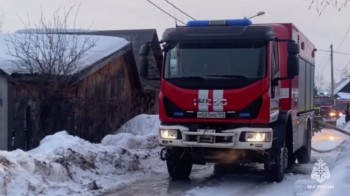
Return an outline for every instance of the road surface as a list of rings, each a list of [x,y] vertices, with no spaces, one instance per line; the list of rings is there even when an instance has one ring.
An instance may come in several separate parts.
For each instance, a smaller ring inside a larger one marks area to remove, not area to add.
[[[264,180],[263,170],[261,164],[252,164],[243,166],[238,170],[227,173],[223,175],[218,175],[214,174],[212,165],[199,166],[195,165],[192,171],[190,178],[186,180],[180,180],[174,181],[169,178],[166,171],[160,175],[156,175],[151,178],[141,179],[134,183],[115,190],[110,190],[102,196],[152,196],[156,195],[167,196],[200,196],[213,195],[222,196],[245,195],[278,195],[282,194],[286,196],[291,195],[297,195],[299,189],[297,181],[311,180],[310,176],[313,166],[320,158],[326,163],[331,170],[342,148],[335,148],[333,151],[324,153],[312,152],[311,162],[307,164],[296,164],[291,170],[287,172],[283,181],[279,183],[269,183]],[[312,140],[313,147],[322,150],[332,149],[345,140],[347,136],[333,130],[325,129],[320,133],[315,134]]]

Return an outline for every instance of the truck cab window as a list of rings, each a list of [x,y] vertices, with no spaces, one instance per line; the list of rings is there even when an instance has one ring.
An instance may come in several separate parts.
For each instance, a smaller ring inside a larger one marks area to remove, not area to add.
[[[165,69],[165,78],[197,77],[202,77],[206,78],[211,77],[227,77],[232,76],[250,79],[253,78],[263,78],[266,74],[266,43],[264,42],[253,43],[247,42],[241,42],[239,43],[181,43],[168,51]]]
[[[272,50],[271,55],[272,53],[271,60],[271,75],[272,79],[275,78],[279,76],[279,71],[278,50],[277,45],[278,44],[274,43],[272,45]]]

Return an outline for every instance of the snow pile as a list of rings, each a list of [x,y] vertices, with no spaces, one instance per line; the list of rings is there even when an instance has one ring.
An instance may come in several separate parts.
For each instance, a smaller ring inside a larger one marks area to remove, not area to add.
[[[156,135],[158,134],[158,130],[160,123],[158,115],[152,115],[142,114],[135,117],[130,121],[126,122],[118,131],[119,132],[131,133],[137,135]]]
[[[128,184],[145,175],[157,175],[159,172],[164,173],[164,167],[162,163],[159,159],[156,136],[151,134],[145,135],[134,135],[127,133],[106,136],[101,144],[96,144],[90,143],[78,137],[71,136],[65,130],[52,135],[45,137],[37,148],[27,152],[21,150],[17,150],[9,152],[5,151],[0,151],[0,195],[94,195],[99,194],[111,189],[115,189],[124,185]],[[150,126],[148,119],[154,119],[159,117],[143,115],[129,121],[131,125],[134,120],[140,127],[145,127],[150,130],[140,130],[140,133],[153,133],[159,124],[153,123],[154,127]]]
[[[135,117],[130,121],[126,122],[117,132],[119,134],[112,135],[108,135],[100,142],[104,145],[117,145],[124,148],[128,149],[149,148],[154,148],[158,146],[157,139],[158,130],[160,123],[158,115],[152,115],[142,114]]]

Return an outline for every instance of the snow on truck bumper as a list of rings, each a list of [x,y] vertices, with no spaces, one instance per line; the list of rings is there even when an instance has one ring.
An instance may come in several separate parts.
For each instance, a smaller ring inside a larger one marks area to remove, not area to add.
[[[242,127],[233,129],[223,130],[219,132],[213,129],[197,129],[197,131],[189,131],[188,127],[175,125],[176,126],[163,126],[161,125],[159,129],[159,135],[158,139],[160,145],[164,146],[183,147],[195,147],[216,148],[239,149],[256,149],[258,150],[271,148],[273,135],[272,128],[260,128]]]

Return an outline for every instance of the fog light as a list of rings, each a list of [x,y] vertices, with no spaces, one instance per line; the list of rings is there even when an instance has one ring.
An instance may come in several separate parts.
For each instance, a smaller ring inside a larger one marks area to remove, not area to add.
[[[160,134],[162,139],[175,139],[177,138],[177,134],[178,130],[168,129],[160,129]]]
[[[271,133],[263,132],[246,132],[245,135],[245,140],[249,142],[267,142],[271,141]]]

